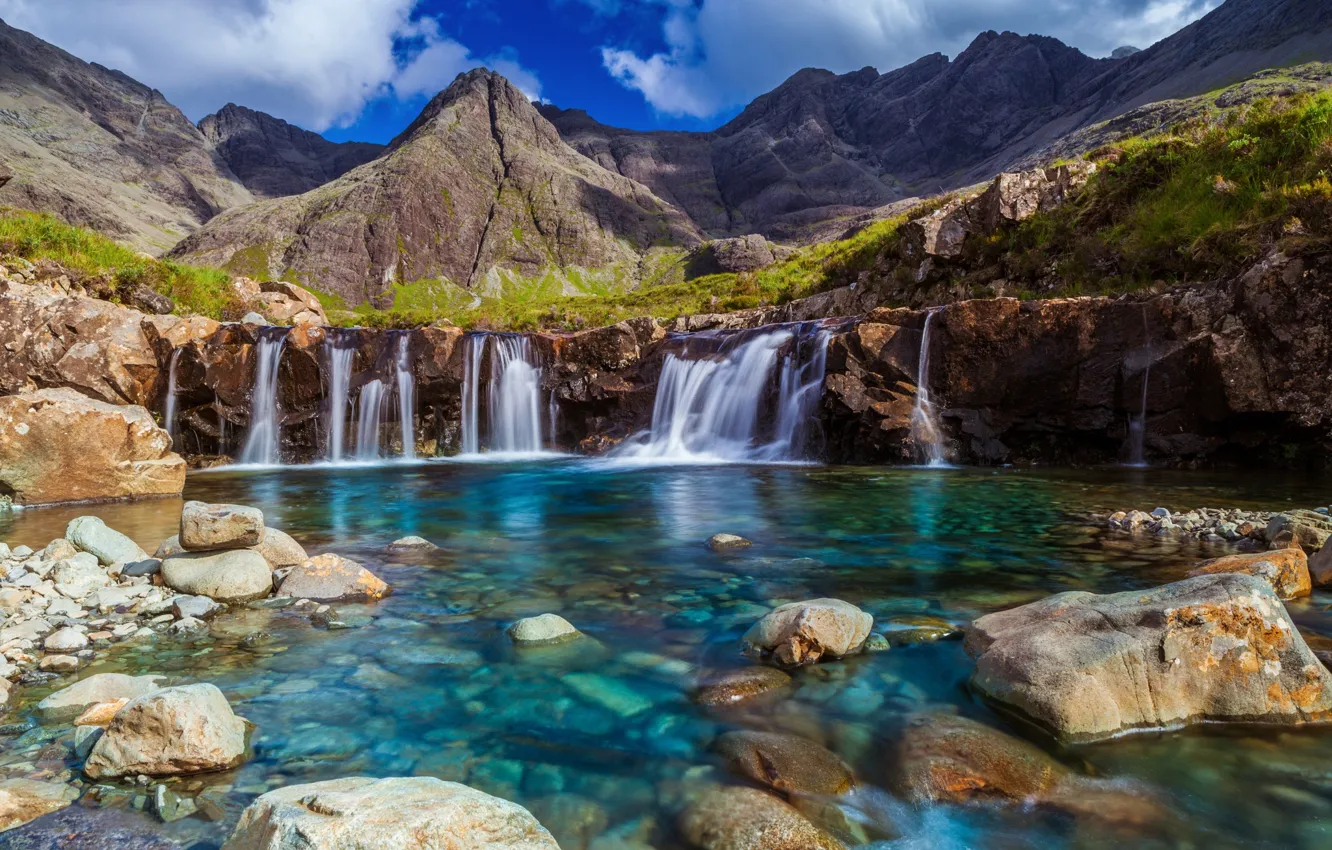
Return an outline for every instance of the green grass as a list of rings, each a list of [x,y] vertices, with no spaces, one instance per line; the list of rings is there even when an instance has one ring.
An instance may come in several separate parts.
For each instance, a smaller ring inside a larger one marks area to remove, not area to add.
[[[145,287],[173,298],[178,315],[198,314],[220,319],[243,310],[243,305],[236,303],[229,286],[230,275],[220,270],[190,266],[152,258],[125,247],[93,231],[69,225],[52,215],[18,210],[0,210],[0,254],[13,254],[34,263],[44,261],[57,262],[74,281],[100,297],[119,302],[125,301],[136,287]]]

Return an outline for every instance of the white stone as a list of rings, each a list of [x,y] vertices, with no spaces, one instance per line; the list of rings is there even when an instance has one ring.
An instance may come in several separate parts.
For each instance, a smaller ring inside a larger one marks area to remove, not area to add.
[[[130,562],[144,559],[148,555],[129,537],[106,526],[101,519],[93,516],[84,516],[72,520],[67,527],[65,538],[80,550],[94,555],[104,565],[109,565],[119,562]]]
[[[78,651],[88,646],[89,640],[84,633],[72,627],[65,627],[48,636],[45,640],[43,645],[47,651],[65,653]]]

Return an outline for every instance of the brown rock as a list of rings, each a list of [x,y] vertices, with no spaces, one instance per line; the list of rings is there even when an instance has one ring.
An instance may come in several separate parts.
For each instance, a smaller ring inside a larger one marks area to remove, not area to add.
[[[73,721],[74,726],[90,726],[107,727],[118,712],[131,701],[127,698],[119,698],[114,700],[98,703],[88,708]]]
[[[1325,546],[1308,559],[1308,566],[1313,586],[1324,587],[1332,585],[1332,546]]]
[[[389,593],[388,585],[372,573],[353,561],[334,554],[329,553],[314,557],[294,568],[283,580],[280,588],[283,595],[323,602],[380,599]]]
[[[838,756],[818,744],[796,735],[748,731],[736,731],[722,734],[712,746],[732,771],[786,794],[799,793],[821,795],[839,795],[851,789],[855,781],[850,769]]]
[[[820,830],[793,807],[769,794],[752,788],[724,787],[707,792],[682,813],[679,820],[679,830],[690,846],[704,850],[843,850],[843,845],[836,839]]]
[[[715,674],[705,678],[695,693],[694,698],[699,704],[718,707],[740,703],[765,694],[769,694],[787,687],[792,683],[791,677],[785,673],[772,667],[757,666]]]
[[[70,389],[47,389],[0,398],[0,483],[10,490],[19,504],[38,504],[175,495],[182,493],[186,469],[185,461],[171,450],[171,440],[145,409],[137,406],[117,406],[97,401]]]
[[[966,802],[988,799],[1020,801],[1047,793],[1069,775],[1069,770],[1033,745],[972,720],[952,715],[919,715],[910,719],[898,745],[896,783],[908,798],[918,802]]]
[[[204,551],[246,548],[258,545],[264,537],[264,521],[262,512],[257,509],[238,505],[222,504],[212,504],[196,501],[187,501],[183,507],[178,541],[186,551]]]
[[[187,774],[227,769],[239,764],[245,759],[245,722],[235,715],[222,692],[210,683],[160,689],[135,699],[118,712],[97,742],[84,765],[84,773],[92,779],[139,775],[157,776]]]
[[[771,653],[778,663],[788,666],[800,666],[816,662],[825,656],[840,657],[860,651],[873,625],[873,618],[853,605],[838,599],[817,599],[783,605],[767,614],[744,635],[743,642],[752,652]]]
[[[1189,577],[1225,573],[1237,573],[1255,576],[1269,583],[1280,599],[1287,600],[1309,595],[1311,591],[1311,582],[1308,558],[1300,548],[1289,548],[1263,552],[1231,555],[1203,562],[1188,573]]]

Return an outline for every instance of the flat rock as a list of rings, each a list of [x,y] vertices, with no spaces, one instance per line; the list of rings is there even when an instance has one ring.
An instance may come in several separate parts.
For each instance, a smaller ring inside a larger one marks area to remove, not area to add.
[[[196,596],[182,595],[175,597],[172,601],[172,612],[178,619],[195,618],[200,620],[208,618],[218,612],[222,606],[206,596]]]
[[[139,775],[155,776],[187,774],[232,768],[245,760],[245,722],[235,715],[221,691],[211,684],[202,684],[164,688],[134,699],[116,714],[86,760],[83,772],[92,779]]]
[[[520,644],[549,643],[571,639],[581,634],[573,625],[558,615],[547,613],[538,616],[521,619],[509,627],[508,633],[513,641]]]
[[[706,793],[681,813],[678,824],[679,831],[690,846],[704,850],[843,850],[841,842],[819,829],[795,808],[767,793],[753,788],[723,787]]]
[[[695,691],[694,699],[697,703],[708,706],[724,706],[738,703],[788,687],[793,682],[789,675],[772,667],[757,666],[712,674],[704,679]]]
[[[784,793],[800,793],[829,796],[839,795],[850,790],[855,782],[850,769],[838,756],[817,743],[796,735],[743,730],[725,733],[714,742],[713,748],[733,772]]]
[[[152,675],[132,676],[116,673],[99,673],[90,676],[51,694],[38,703],[37,708],[43,719],[49,722],[72,720],[92,706],[121,699],[134,699],[159,689],[165,677]]]
[[[389,593],[388,585],[368,570],[351,560],[330,553],[314,557],[293,568],[283,580],[280,588],[282,595],[300,599],[308,599],[319,602],[346,601],[368,601],[382,598]]]
[[[259,544],[264,536],[264,518],[260,509],[230,504],[211,504],[198,501],[187,501],[183,507],[178,541],[186,551],[207,551],[246,548]]]
[[[273,590],[272,572],[266,560],[256,552],[246,549],[235,549],[216,552],[182,553],[169,556],[162,561],[161,574],[164,584],[179,593],[206,597],[221,602],[243,602],[268,596]]]
[[[724,533],[718,533],[709,538],[706,545],[711,550],[715,552],[732,551],[752,546],[752,541],[736,535]]]
[[[389,544],[388,551],[392,553],[415,552],[424,552],[438,550],[438,546],[423,538],[418,536],[408,536],[398,539]]]
[[[1202,562],[1187,574],[1191,577],[1227,573],[1245,574],[1260,578],[1269,583],[1279,598],[1287,600],[1310,595],[1312,586],[1308,557],[1303,550],[1296,547],[1262,552],[1230,555]]]
[[[825,598],[786,604],[770,612],[757,622],[743,637],[743,642],[752,653],[769,654],[779,663],[786,666],[800,666],[816,662],[825,656],[841,657],[860,651],[873,625],[873,618],[855,606],[841,600]]]
[[[77,549],[94,555],[102,565],[140,561],[148,556],[130,537],[106,526],[100,518],[93,516],[84,516],[71,520],[66,529],[65,538]]]
[[[427,777],[376,779],[356,777],[287,787],[263,794],[246,809],[223,850],[267,850],[383,848],[402,850],[560,850],[550,833],[523,807],[460,784]]]
[[[46,782],[20,778],[11,778],[0,782],[0,832],[4,832],[69,806],[78,796],[78,790],[65,783]]]
[[[1252,721],[1295,724],[1332,720],[1332,677],[1310,650],[1266,580],[1247,575],[1224,573],[1200,576],[1153,589],[1100,596],[1084,592],[1063,593],[1010,610],[980,617],[968,632],[965,647],[976,660],[975,687],[991,699],[1020,711],[1066,740],[1094,740],[1137,729],[1170,729],[1198,721]]]

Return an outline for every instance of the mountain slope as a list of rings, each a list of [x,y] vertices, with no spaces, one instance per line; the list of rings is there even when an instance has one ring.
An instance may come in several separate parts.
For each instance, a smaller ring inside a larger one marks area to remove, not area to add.
[[[799,240],[826,229],[814,225],[848,218],[913,194],[930,195],[976,183],[1046,150],[1070,134],[1150,102],[1206,93],[1269,67],[1332,58],[1332,4],[1322,0],[1230,0],[1197,22],[1146,50],[1097,61],[1051,38],[985,32],[952,61],[938,53],[882,75],[871,68],[842,75],[807,68],[755,101],[730,123],[711,133],[638,132],[601,126],[582,111],[542,109],[573,147],[606,168],[633,177],[685,210],[702,229],[714,236],[759,232],[773,238]]]
[[[261,202],[222,214],[177,246],[171,256],[262,276],[283,276],[341,296],[350,303],[387,303],[392,285],[432,279],[494,295],[514,277],[554,276],[573,293],[587,269],[629,285],[641,278],[643,257],[654,247],[696,245],[700,235],[687,218],[638,183],[600,168],[571,149],[519,90],[498,74],[480,69],[458,76],[389,147],[385,155],[303,195]]]
[[[0,22],[0,158],[14,174],[0,190],[0,205],[54,212],[73,223],[91,227],[152,253],[163,251],[223,209],[252,201],[252,196],[210,150],[201,132],[158,92],[116,71],[82,61],[27,33]]]
[[[315,133],[304,130],[272,116],[229,103],[221,110],[202,119],[197,126],[207,141],[250,192],[259,199],[298,194],[313,189],[383,154],[384,145],[357,142],[334,143]]]

